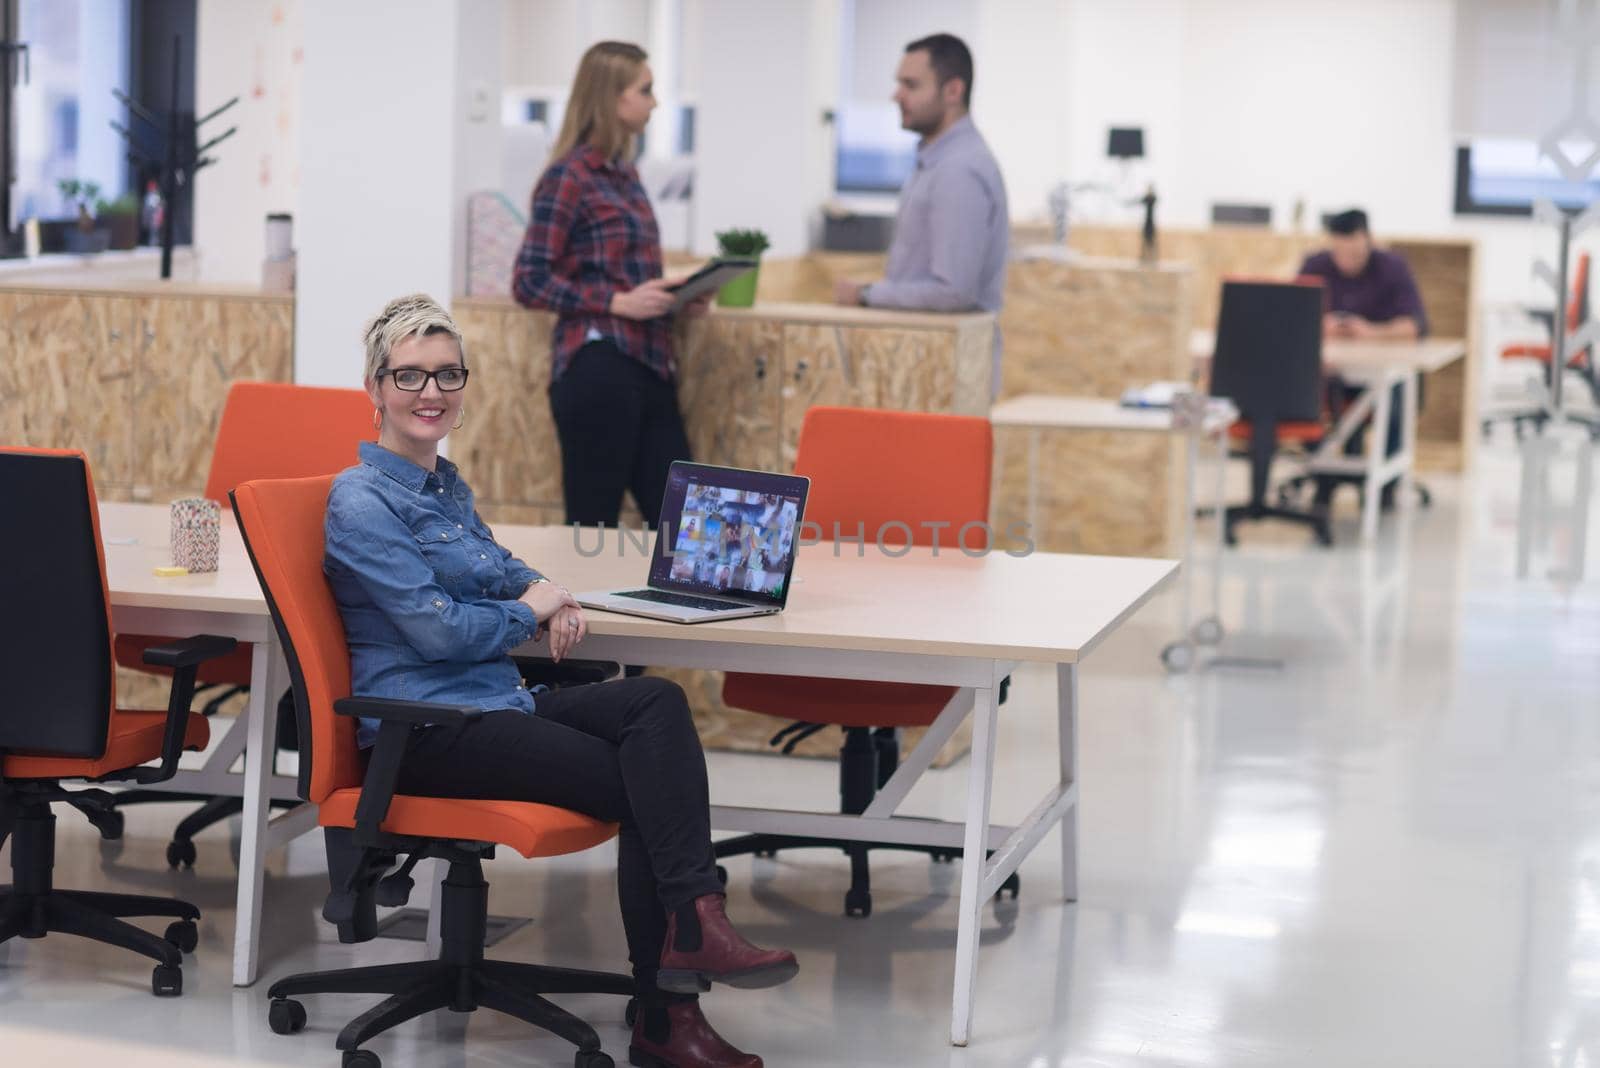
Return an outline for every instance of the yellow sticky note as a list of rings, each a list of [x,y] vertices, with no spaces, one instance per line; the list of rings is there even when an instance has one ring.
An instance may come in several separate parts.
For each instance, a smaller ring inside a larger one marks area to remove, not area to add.
[[[158,566],[153,569],[155,574],[159,577],[173,577],[187,575],[189,570],[185,567],[177,566]]]

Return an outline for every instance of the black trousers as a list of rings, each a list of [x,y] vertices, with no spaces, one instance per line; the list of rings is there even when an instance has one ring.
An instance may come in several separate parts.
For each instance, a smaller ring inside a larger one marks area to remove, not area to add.
[[[399,792],[418,795],[531,801],[555,805],[621,824],[617,891],[631,960],[643,992],[652,992],[665,938],[667,912],[706,893],[721,892],[710,837],[708,789],[704,755],[682,689],[670,680],[642,676],[536,694],[533,716],[514,710],[492,711],[459,724],[424,727],[413,732],[398,783]]]
[[[565,371],[550,387],[549,396],[561,450],[566,522],[616,527],[625,490],[630,492],[649,526],[659,525],[659,510],[671,462],[690,459],[690,450],[673,383],[667,383],[605,339],[584,344]]]

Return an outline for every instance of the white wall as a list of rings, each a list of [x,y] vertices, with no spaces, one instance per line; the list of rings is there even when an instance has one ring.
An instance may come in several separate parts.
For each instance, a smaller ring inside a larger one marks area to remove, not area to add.
[[[713,233],[726,228],[764,228],[772,244],[771,255],[792,256],[807,250],[832,183],[833,155],[831,129],[821,117],[838,96],[838,3],[834,0],[781,3],[752,3],[747,0],[702,0],[702,54],[709,58],[699,75],[698,98],[694,248],[704,253],[715,248]]]
[[[361,381],[362,355],[359,339],[362,323],[395,296],[420,290],[447,304],[461,283],[459,206],[472,188],[491,187],[498,179],[498,158],[484,147],[490,135],[469,128],[478,124],[498,130],[498,109],[491,104],[480,121],[465,112],[466,88],[487,82],[491,101],[498,99],[498,49],[490,46],[502,31],[500,0],[344,0],[336,4],[305,5],[302,95],[306,118],[301,145],[301,186],[298,224],[299,266],[296,309],[296,381],[312,384],[353,386]]]
[[[281,0],[271,5],[238,3],[234,0],[200,0],[197,10],[196,100],[203,114],[237,95],[240,102],[201,131],[207,139],[234,125],[239,131],[213,151],[216,162],[197,174],[194,190],[194,237],[198,277],[206,282],[260,284],[264,254],[265,215],[280,212],[298,215],[301,120],[301,59],[304,36],[301,0]]]

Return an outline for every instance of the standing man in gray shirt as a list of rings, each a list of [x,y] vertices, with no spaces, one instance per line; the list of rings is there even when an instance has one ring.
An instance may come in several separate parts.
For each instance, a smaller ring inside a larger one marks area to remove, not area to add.
[[[866,284],[842,279],[835,283],[835,302],[877,307],[955,312],[980,310],[998,313],[1002,306],[1009,237],[1008,205],[1003,181],[995,158],[969,117],[974,65],[968,47],[954,35],[935,34],[908,44],[898,69],[894,100],[901,110],[902,127],[921,135],[915,168],[902,188],[895,232],[883,279]],[[1001,341],[996,326],[991,391],[999,391]]]

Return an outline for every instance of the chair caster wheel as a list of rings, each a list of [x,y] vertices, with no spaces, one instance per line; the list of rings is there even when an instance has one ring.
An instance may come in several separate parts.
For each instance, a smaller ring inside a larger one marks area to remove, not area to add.
[[[728,872],[725,866],[719,864],[715,866],[716,874],[721,884],[725,887],[727,886],[729,877]]]
[[[162,965],[158,965],[152,971],[152,989],[154,994],[159,997],[176,997],[181,995],[183,985],[181,967]]]
[[[1195,623],[1190,633],[1195,642],[1205,645],[1218,645],[1224,636],[1224,629],[1219,620],[1214,617],[1208,617]]]
[[[122,812],[115,810],[109,810],[94,823],[103,841],[117,841],[122,839],[125,827],[125,817]]]
[[[1167,644],[1161,651],[1161,661],[1168,672],[1176,674],[1185,673],[1192,667],[1195,659],[1192,647],[1187,641],[1178,641]]]
[[[624,1015],[625,1023],[630,1027],[634,1026],[637,1019],[639,1008],[638,998],[630,998],[626,1005]]]
[[[193,869],[197,856],[197,851],[192,841],[175,839],[167,844],[166,857],[169,867],[176,869],[182,867]]]
[[[196,923],[191,920],[182,920],[168,925],[164,935],[165,940],[172,944],[185,954],[192,954],[196,949],[198,942],[198,929]]]
[[[602,1051],[598,1050],[588,1052],[580,1050],[575,1053],[574,1064],[575,1068],[614,1068],[614,1060]]]
[[[1020,877],[1017,873],[1013,873],[1001,885],[994,895],[994,900],[998,902],[1008,898],[1012,901],[1016,901],[1020,895]]]
[[[948,864],[953,862],[956,857],[956,852],[942,850],[929,853],[932,862],[940,864]]]
[[[754,850],[752,853],[753,857],[771,859],[776,858],[776,850]]]
[[[845,916],[863,918],[870,916],[872,909],[871,894],[867,891],[859,891],[852,889],[845,895]]]
[[[342,1060],[342,1068],[381,1068],[381,1060],[376,1054],[368,1050],[345,1051]]]
[[[268,1020],[271,1030],[277,1035],[289,1035],[298,1033],[306,1027],[307,1015],[304,1006],[298,1000],[286,999],[274,999],[269,1006]]]

